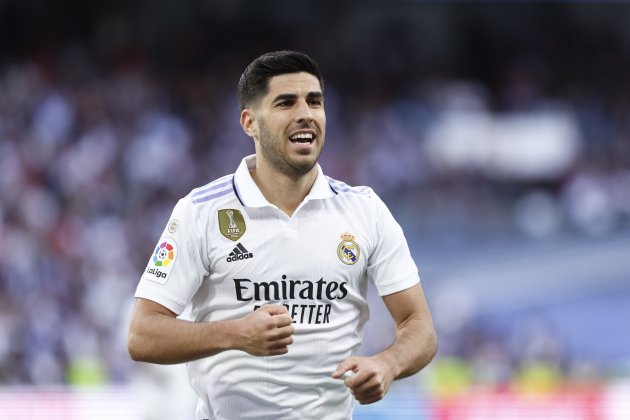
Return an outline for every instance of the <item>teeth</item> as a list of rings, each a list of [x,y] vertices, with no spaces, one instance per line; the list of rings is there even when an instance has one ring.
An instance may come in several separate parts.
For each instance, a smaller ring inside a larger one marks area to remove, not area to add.
[[[290,137],[290,140],[294,141],[301,140],[305,140],[309,141],[309,142],[313,140],[313,134],[311,133],[299,133]]]

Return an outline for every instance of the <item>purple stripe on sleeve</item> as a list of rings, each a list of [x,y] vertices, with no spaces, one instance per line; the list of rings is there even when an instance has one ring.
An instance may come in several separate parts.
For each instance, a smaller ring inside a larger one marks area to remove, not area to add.
[[[192,197],[199,196],[211,191],[219,189],[228,185],[232,182],[231,181],[227,181],[222,183],[213,185],[209,187],[202,190],[197,191],[192,194]]]
[[[368,195],[367,191],[356,190],[351,188],[341,188],[337,187],[336,190],[336,191],[341,192],[347,192],[355,194],[366,195]]]
[[[369,189],[362,187],[363,188],[355,187],[351,187],[344,183],[340,181],[335,180],[329,177],[330,184],[334,191],[343,192],[348,192],[356,194],[367,195],[369,196]]]
[[[194,204],[196,204],[204,202],[218,198],[224,196],[233,192],[233,191],[232,187],[228,189],[224,190],[210,195],[199,198],[196,199],[191,202]]]

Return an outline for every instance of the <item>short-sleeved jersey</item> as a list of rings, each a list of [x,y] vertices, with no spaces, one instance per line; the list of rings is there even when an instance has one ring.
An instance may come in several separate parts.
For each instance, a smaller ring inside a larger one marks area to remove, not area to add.
[[[266,303],[285,305],[293,319],[295,331],[288,353],[280,356],[258,357],[239,350],[228,350],[210,357],[188,363],[189,380],[199,398],[197,419],[351,419],[353,398],[341,380],[330,377],[338,364],[354,354],[361,342],[362,328],[370,315],[366,299],[368,281],[372,281],[380,295],[388,295],[411,287],[419,282],[418,270],[412,259],[402,230],[380,198],[369,187],[352,187],[323,175],[320,166],[312,189],[291,217],[266,200],[249,173],[255,166],[255,155],[244,158],[234,175],[228,175],[193,191],[178,202],[140,280],[135,297],[153,300],[180,315],[188,305],[193,322],[217,321],[241,318]]]

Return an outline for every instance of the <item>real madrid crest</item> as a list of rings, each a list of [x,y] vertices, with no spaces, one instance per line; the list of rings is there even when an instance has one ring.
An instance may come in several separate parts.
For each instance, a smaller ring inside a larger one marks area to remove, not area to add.
[[[338,246],[337,251],[339,259],[346,265],[352,265],[356,263],[359,259],[360,255],[360,249],[359,245],[355,241],[355,236],[349,233],[343,233],[341,236],[341,241]]]
[[[246,227],[243,216],[239,210],[233,209],[222,209],[218,211],[218,218],[220,231],[222,235],[231,240],[236,241],[245,233]]]

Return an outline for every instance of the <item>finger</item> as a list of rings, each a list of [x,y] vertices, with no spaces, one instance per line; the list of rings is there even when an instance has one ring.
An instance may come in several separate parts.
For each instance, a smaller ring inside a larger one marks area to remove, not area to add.
[[[260,307],[259,310],[263,310],[271,315],[275,315],[288,314],[288,310],[285,306],[281,305],[279,305],[268,304]]]
[[[273,340],[281,339],[292,336],[294,332],[294,328],[291,326],[287,326],[280,328],[276,328],[272,337]]]
[[[384,397],[387,392],[387,388],[381,381],[371,380],[368,385],[365,385],[358,388],[351,389],[351,391],[357,400],[358,401],[363,404],[369,404],[380,400]]]
[[[354,371],[356,368],[356,360],[353,358],[349,358],[339,364],[335,371],[333,372],[332,377],[336,379],[341,378],[344,374],[345,372],[350,371]]]
[[[371,404],[381,400],[382,398],[382,396],[378,395],[371,395],[371,396],[363,398],[361,398],[360,400],[356,400],[362,405]]]
[[[374,378],[371,379],[361,384],[353,386],[352,390],[356,395],[367,396],[383,392],[383,388],[380,382]]]
[[[293,343],[293,340],[290,336],[289,338],[285,338],[280,340],[275,341],[271,344],[269,348],[271,349],[275,349],[285,347],[287,347]]]
[[[284,346],[283,347],[273,348],[274,349],[269,349],[267,356],[271,356],[282,355],[288,353],[288,347]]]
[[[362,370],[357,367],[355,374],[348,378],[344,380],[346,386],[355,390],[360,387],[365,383],[369,381],[373,376],[373,372],[364,369]]]
[[[288,326],[293,324],[293,319],[287,314],[280,314],[282,315],[277,315],[273,317],[273,319],[276,323],[276,327],[283,327]]]
[[[363,394],[362,398],[363,404],[370,404],[374,402],[378,401],[384,398],[386,392],[379,388],[379,389],[370,393]]]

